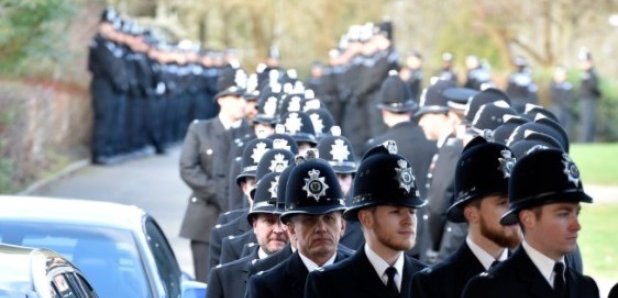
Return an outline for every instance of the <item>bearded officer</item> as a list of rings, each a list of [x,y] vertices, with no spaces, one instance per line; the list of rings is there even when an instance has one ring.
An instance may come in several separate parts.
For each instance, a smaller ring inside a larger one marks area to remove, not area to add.
[[[353,202],[345,214],[346,220],[356,220],[361,223],[366,243],[363,248],[347,260],[321,271],[312,272],[308,277],[305,297],[410,297],[412,276],[425,267],[421,262],[404,254],[415,245],[416,223],[416,210],[426,203],[419,195],[412,169],[408,161],[402,156],[398,154],[396,144],[389,140],[386,144],[375,147],[364,156],[358,169],[353,188]]]
[[[580,202],[591,203],[593,199],[584,192],[579,171],[567,153],[553,149],[539,149],[524,157],[516,163],[512,171],[509,186],[509,209],[502,217],[500,223],[506,225],[519,223],[523,230],[524,240],[521,245],[510,258],[485,273],[471,279],[464,290],[462,297],[587,297],[599,297],[599,291],[594,280],[575,271],[565,261],[565,255],[573,252],[577,246],[577,236],[581,227],[578,217],[581,208]]]
[[[327,266],[344,259],[349,256],[337,249],[339,241],[344,231],[342,212],[345,208],[344,198],[333,170],[324,160],[311,157],[316,153],[311,149],[307,160],[302,162],[292,169],[286,185],[286,211],[282,214],[281,219],[287,226],[291,237],[296,239],[297,251],[285,261],[268,271],[254,276],[250,279],[245,297],[279,297],[286,298],[303,297],[306,279],[309,272]]]
[[[468,233],[465,241],[455,253],[445,260],[428,269],[423,270],[413,278],[413,297],[430,297],[441,298],[454,297],[459,298],[467,281],[475,275],[487,270],[497,262],[506,260],[510,248],[516,247],[521,240],[518,225],[501,226],[499,222],[502,215],[507,210],[508,200],[508,184],[511,170],[516,161],[512,153],[507,146],[493,143],[488,143],[480,136],[467,145],[457,164],[455,171],[455,192],[457,200],[448,210],[447,215],[450,221],[460,223],[465,221],[468,225]],[[448,283],[447,287],[443,286]]]

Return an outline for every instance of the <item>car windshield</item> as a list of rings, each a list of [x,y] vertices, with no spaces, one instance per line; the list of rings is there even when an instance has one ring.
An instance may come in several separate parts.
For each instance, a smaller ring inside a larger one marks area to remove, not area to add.
[[[81,270],[101,298],[134,297],[151,297],[143,264],[135,241],[130,231],[111,228],[97,227],[69,224],[31,222],[0,221],[0,242],[8,244],[51,249],[61,254]]]

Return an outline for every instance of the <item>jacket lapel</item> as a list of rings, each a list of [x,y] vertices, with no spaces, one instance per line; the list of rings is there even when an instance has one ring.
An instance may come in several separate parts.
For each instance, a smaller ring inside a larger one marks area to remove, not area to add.
[[[530,297],[538,297],[540,298],[553,297],[553,290],[529,257],[523,248],[521,247],[512,255],[513,262],[517,263],[517,268],[516,268],[518,276],[522,282],[526,285],[530,295]]]
[[[350,262],[353,262],[354,266],[353,271],[356,277],[352,280],[356,280],[355,285],[364,288],[364,293],[368,294],[364,297],[383,297],[385,292],[386,288],[384,284],[377,274],[374,268],[369,261],[363,249],[359,249],[351,258]]]
[[[294,297],[303,297],[304,293],[304,289],[308,272],[308,271],[297,252],[287,259],[286,270],[286,276],[289,280],[290,291],[294,294]]]

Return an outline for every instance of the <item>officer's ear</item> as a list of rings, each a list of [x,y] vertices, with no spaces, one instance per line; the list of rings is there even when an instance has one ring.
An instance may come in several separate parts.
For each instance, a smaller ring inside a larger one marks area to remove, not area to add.
[[[365,209],[359,210],[357,215],[358,219],[362,226],[367,227],[372,227],[373,225],[374,218],[373,217],[373,208],[367,208]]]
[[[473,202],[464,207],[463,213],[464,217],[469,224],[472,223],[477,223],[479,220],[479,215],[480,211],[476,204],[473,204],[476,202]]]
[[[521,224],[524,229],[524,231],[529,229],[529,228],[533,226],[536,219],[535,210],[531,209],[524,209],[519,212],[519,220]]]

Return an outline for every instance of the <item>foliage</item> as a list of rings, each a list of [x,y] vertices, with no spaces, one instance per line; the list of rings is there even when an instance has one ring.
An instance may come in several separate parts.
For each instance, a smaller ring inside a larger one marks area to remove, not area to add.
[[[36,60],[38,66],[49,65],[42,61],[57,61],[61,59],[66,40],[63,33],[66,28],[66,21],[72,15],[75,1],[71,0],[3,0],[0,5],[0,73],[13,75],[28,74],[38,70],[21,67],[26,63],[32,60]],[[46,71],[40,68],[39,71]]]

